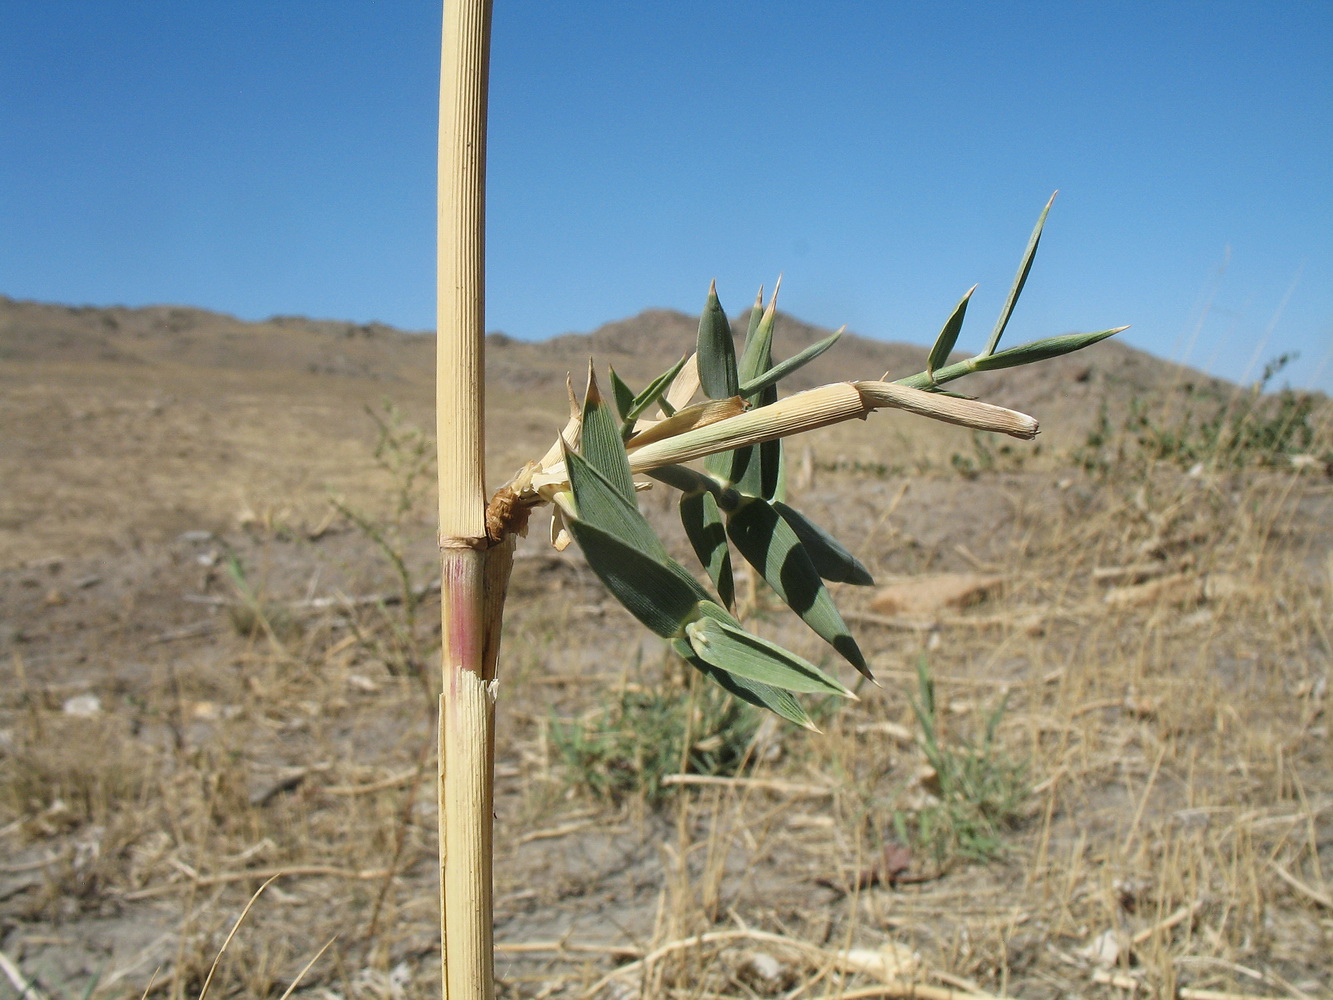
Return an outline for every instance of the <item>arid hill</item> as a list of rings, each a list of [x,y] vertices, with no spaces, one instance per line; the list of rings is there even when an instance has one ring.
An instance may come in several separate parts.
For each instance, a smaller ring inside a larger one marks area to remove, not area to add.
[[[123,544],[284,510],[299,517],[319,518],[330,492],[355,496],[364,489],[374,428],[363,409],[391,403],[422,427],[433,421],[434,338],[385,327],[287,316],[252,323],[200,309],[170,306],[138,308],[52,305],[0,297],[0,480],[0,563],[74,548]],[[565,334],[537,344],[493,334],[488,338],[489,480],[496,486],[552,439],[566,409],[564,382],[570,371],[579,386],[589,357],[640,385],[692,348],[698,320],[675,311],[649,310],[586,334]],[[1064,453],[1093,429],[1104,406],[1118,418],[1134,400],[1168,407],[1183,389],[1223,397],[1228,386],[1112,341],[1055,362],[954,383],[958,390],[1033,413],[1043,422],[1043,437],[1023,454]],[[889,414],[813,436],[805,443],[821,457],[897,467],[974,451],[968,433]],[[837,346],[790,380],[792,390],[843,379],[905,376],[924,367],[924,347],[879,342],[848,333]],[[831,332],[784,315],[777,325],[777,351],[785,357]]]

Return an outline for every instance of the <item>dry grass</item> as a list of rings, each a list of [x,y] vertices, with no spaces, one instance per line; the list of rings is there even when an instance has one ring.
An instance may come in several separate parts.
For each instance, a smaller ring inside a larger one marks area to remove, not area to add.
[[[895,945],[913,955],[910,977],[935,987],[1029,997],[1214,991],[1273,996],[1328,996],[1333,787],[1325,705],[1333,586],[1326,481],[1267,472],[1208,479],[1159,468],[1141,476],[1095,479],[1064,473],[870,480],[827,473],[805,504],[848,537],[864,537],[860,555],[879,573],[967,567],[969,558],[1006,575],[1004,595],[932,623],[867,615],[859,630],[884,686],[825,719],[825,736],[772,729],[745,780],[674,791],[661,813],[638,800],[603,806],[568,791],[549,723],[586,714],[626,683],[679,683],[576,564],[537,553],[519,562],[504,674],[497,893],[501,972],[509,995],[847,996],[875,981],[843,953]],[[233,628],[216,605],[210,635],[139,642],[141,662],[94,675],[60,662],[40,635],[41,616],[69,610],[29,586],[32,640],[11,644],[6,670],[0,824],[5,842],[3,951],[53,996],[137,994],[157,968],[153,991],[192,996],[246,897],[264,878],[283,871],[235,939],[212,987],[215,995],[279,992],[327,938],[338,940],[299,988],[346,996],[432,996],[435,954],[426,707],[413,677],[392,674],[367,633],[378,619],[365,607],[321,608],[283,581],[318,575],[320,593],[349,588],[373,552],[344,524],[318,544],[259,533],[238,543],[245,559],[270,570],[269,595],[298,619],[285,639]],[[862,877],[896,836],[894,818],[926,795],[909,699],[920,654],[934,673],[945,740],[976,733],[1001,692],[1009,693],[997,740],[1008,757],[1027,762],[1032,790],[998,860],[974,865],[917,851],[896,887]],[[1097,572],[1111,566],[1187,583],[1163,588]],[[819,510],[821,498],[851,491],[864,503]],[[985,531],[958,532],[972,511],[988,511]],[[97,714],[77,715],[79,692],[100,698]],[[228,597],[219,578],[203,590]]]

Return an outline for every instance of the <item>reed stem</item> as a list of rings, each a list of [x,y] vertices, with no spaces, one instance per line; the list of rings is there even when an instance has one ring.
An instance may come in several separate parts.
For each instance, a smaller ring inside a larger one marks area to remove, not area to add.
[[[512,554],[512,543],[491,544],[486,535],[484,477],[484,258],[485,152],[490,16],[490,0],[445,0],[441,56],[437,239],[437,424],[442,582],[442,693],[440,697],[438,786],[441,892],[442,993],[445,1000],[493,1000],[492,802],[493,798],[495,669],[504,591]]]

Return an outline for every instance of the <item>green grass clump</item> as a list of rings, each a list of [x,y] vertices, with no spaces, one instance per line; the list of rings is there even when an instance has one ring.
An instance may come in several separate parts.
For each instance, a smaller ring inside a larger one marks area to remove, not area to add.
[[[565,722],[553,720],[550,738],[563,768],[563,776],[569,786],[597,800],[617,803],[639,795],[649,806],[662,806],[672,789],[662,783],[668,774],[735,775],[746,769],[750,749],[761,718],[760,712],[711,685],[694,683],[691,698],[674,689],[623,687],[615,701],[587,717]]]
[[[987,716],[981,741],[975,743],[961,738],[946,742],[942,737],[933,684],[924,656],[917,664],[918,696],[911,702],[922,731],[918,743],[935,775],[928,783],[932,801],[916,810],[895,812],[894,823],[899,840],[932,857],[942,868],[955,860],[988,861],[1004,853],[1004,834],[1017,824],[1030,789],[1026,764],[1009,758],[996,746],[995,736],[1007,704],[1003,698]]]

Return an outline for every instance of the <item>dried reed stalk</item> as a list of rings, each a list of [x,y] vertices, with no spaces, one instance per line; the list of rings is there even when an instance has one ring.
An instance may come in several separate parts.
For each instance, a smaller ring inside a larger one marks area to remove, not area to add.
[[[492,1000],[494,994],[492,916],[492,783],[494,751],[494,672],[504,591],[512,555],[511,544],[491,545],[486,536],[484,482],[484,237],[485,151],[490,15],[490,0],[451,0],[444,4],[441,66],[438,180],[437,343],[437,434],[439,453],[443,692],[440,698],[438,783],[441,885],[442,987],[445,1000]]]

